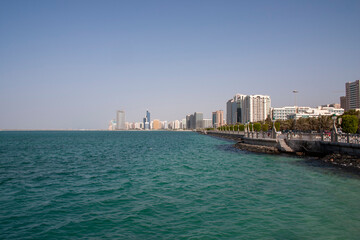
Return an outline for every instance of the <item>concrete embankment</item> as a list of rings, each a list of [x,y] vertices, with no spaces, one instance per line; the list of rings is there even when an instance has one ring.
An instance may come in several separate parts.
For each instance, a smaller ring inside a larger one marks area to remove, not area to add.
[[[278,154],[279,152],[277,148],[276,147],[264,146],[260,145],[248,144],[239,142],[235,144],[235,147],[240,149],[242,150],[254,152],[263,153],[274,154]]]
[[[230,133],[213,132],[209,132],[206,134],[213,136],[228,139],[233,140],[236,142],[235,147],[244,150],[253,152],[266,153],[270,153],[275,154],[280,152],[279,149],[276,139],[256,139],[245,137],[244,133],[234,133],[228,134]]]
[[[313,156],[325,162],[338,166],[360,170],[360,144],[352,144],[316,141],[299,140],[291,139],[280,139],[282,138],[274,139],[268,138],[264,139],[260,138],[247,138],[244,133],[235,134],[212,132],[207,132],[208,135],[224,138],[236,141],[235,147],[247,151],[271,154],[286,153],[301,156]]]

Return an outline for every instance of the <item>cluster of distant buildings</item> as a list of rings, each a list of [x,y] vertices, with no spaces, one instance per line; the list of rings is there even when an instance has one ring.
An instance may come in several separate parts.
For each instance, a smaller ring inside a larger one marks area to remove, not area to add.
[[[340,104],[329,104],[316,107],[316,108],[300,106],[288,106],[275,108],[271,106],[271,100],[269,96],[263,95],[247,95],[237,94],[227,102],[227,115],[226,122],[229,124],[233,124],[240,123],[245,124],[251,122],[259,122],[264,121],[268,118],[272,120],[282,120],[295,119],[315,117],[324,116],[341,115],[344,113],[344,109],[340,107]]]
[[[235,124],[239,123],[244,124],[251,122],[259,122],[264,121],[268,118],[274,120],[282,120],[306,118],[325,116],[341,115],[346,111],[353,109],[360,110],[360,79],[354,82],[349,82],[345,84],[346,90],[346,96],[340,97],[340,104],[336,103],[323,105],[314,108],[301,106],[296,106],[271,107],[271,100],[270,96],[264,95],[249,95],[237,94],[232,98],[226,102],[226,118],[225,120],[223,110],[218,110],[212,113],[212,119],[204,119],[202,112],[196,112],[192,114],[188,114],[184,119],[168,122],[155,119],[151,122],[150,112],[146,110],[146,114],[142,122],[125,122],[125,111],[117,111],[117,116],[116,120],[111,120],[109,124],[109,130],[171,130],[189,130],[215,127],[216,128],[228,124]]]
[[[212,119],[203,119],[203,113],[199,112],[196,112],[193,114],[186,115],[186,118],[179,120],[169,121],[161,121],[158,119],[151,120],[150,116],[151,116],[150,112],[147,110],[142,122],[125,122],[125,111],[121,111],[117,111],[116,120],[114,119],[109,122],[108,130],[190,130],[204,128],[210,128],[214,126],[218,127],[224,125],[223,112],[222,110],[215,111],[212,115]]]

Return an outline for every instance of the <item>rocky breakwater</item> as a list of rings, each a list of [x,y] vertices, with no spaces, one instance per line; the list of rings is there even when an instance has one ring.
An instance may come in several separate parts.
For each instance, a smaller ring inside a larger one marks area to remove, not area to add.
[[[337,166],[354,169],[360,172],[360,157],[357,156],[345,155],[337,153],[333,153],[325,156],[321,158],[320,159],[325,162]]]
[[[280,153],[278,149],[276,147],[264,146],[260,145],[248,144],[240,142],[239,142],[234,145],[234,146],[239,149],[247,151],[255,152],[259,153],[276,154]]]
[[[292,155],[296,155],[300,157],[314,157],[319,160],[333,165],[339,167],[354,170],[360,174],[360,156],[353,154],[348,154],[343,152],[339,152],[333,153],[328,151],[329,149],[322,146],[321,142],[315,141],[309,141],[299,140],[287,141],[280,139],[275,140],[253,139],[247,138],[243,135],[241,136],[232,134],[220,133],[207,133],[213,136],[227,139],[236,141],[234,147],[246,151],[260,153],[271,154],[275,154],[284,153]]]

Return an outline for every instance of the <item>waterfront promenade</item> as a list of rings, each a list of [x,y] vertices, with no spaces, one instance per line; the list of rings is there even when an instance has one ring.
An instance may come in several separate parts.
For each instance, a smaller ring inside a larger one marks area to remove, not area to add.
[[[280,152],[295,153],[302,153],[310,155],[318,155],[322,156],[333,153],[350,155],[360,157],[360,134],[351,134],[345,133],[341,134],[332,132],[333,133],[292,133],[268,132],[238,131],[221,131],[213,130],[211,131],[203,131],[204,134],[207,134],[232,139],[241,143],[246,144],[270,147],[276,149]]]

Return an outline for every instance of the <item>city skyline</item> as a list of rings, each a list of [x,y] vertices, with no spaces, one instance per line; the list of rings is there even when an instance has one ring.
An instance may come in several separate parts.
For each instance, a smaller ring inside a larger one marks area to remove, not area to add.
[[[135,2],[109,1],[102,2],[74,1],[1,1],[0,6],[0,121],[0,129],[105,129],[109,120],[114,119],[114,111],[121,109],[126,112],[126,121],[132,122],[142,120],[145,109],[150,109],[153,119],[181,120],[189,113],[200,111],[204,113],[204,119],[211,119],[213,110],[226,110],[226,101],[237,92],[253,95],[258,94],[271,96],[271,107],[294,106],[294,90],[298,90],[296,105],[313,107],[331,103],[340,103],[339,96],[345,96],[345,83],[360,80],[360,34],[358,30],[360,1],[303,1],[299,2],[279,1],[257,1],[251,2],[231,1],[221,2],[215,1],[199,2],[187,1],[175,2],[157,1],[153,2],[141,1]]]

